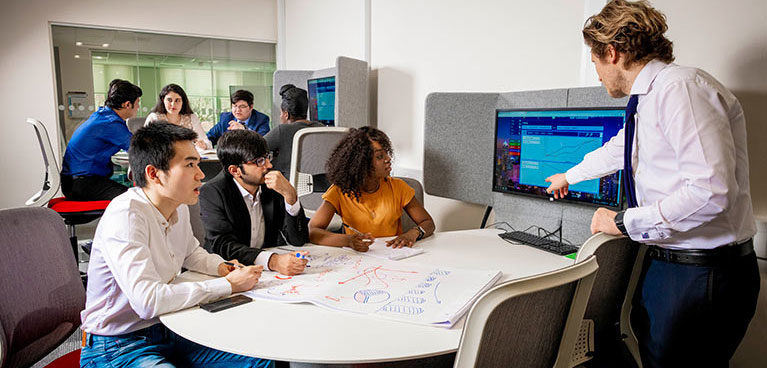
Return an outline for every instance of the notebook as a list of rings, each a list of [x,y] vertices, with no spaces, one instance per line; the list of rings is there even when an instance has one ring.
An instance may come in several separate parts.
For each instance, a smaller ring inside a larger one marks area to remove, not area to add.
[[[386,241],[393,239],[393,236],[388,238],[378,238],[373,241],[367,252],[357,252],[373,257],[394,260],[399,260],[414,256],[419,254],[424,253],[424,249],[419,247],[413,248],[410,247],[394,248],[386,246]]]

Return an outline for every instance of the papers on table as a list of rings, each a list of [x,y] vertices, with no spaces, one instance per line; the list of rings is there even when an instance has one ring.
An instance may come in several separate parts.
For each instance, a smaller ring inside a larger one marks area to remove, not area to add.
[[[371,257],[365,253],[352,253],[342,249],[328,247],[326,251],[313,249],[309,254],[311,268],[307,268],[302,275],[287,276],[265,271],[255,289],[245,293],[251,297],[288,303],[307,302],[329,309],[368,315],[408,322],[449,328],[462,317],[481,294],[495,284],[502,274],[499,270],[471,270],[440,267],[409,262],[395,262],[390,260]]]
[[[412,248],[410,247],[394,248],[386,246],[386,240],[394,239],[393,238],[376,238],[370,246],[367,252],[354,252],[377,258],[395,260],[400,260],[420,254],[424,252],[423,248],[416,247]]]

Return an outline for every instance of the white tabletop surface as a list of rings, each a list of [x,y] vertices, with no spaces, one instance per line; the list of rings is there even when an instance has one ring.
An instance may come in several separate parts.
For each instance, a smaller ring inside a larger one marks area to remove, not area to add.
[[[460,321],[451,329],[413,324],[329,310],[308,303],[292,304],[255,300],[250,303],[216,313],[209,313],[197,307],[159,317],[166,326],[183,337],[203,345],[233,353],[263,358],[296,362],[336,364],[385,362],[432,356],[457,351],[464,322]],[[573,260],[521,245],[510,244],[498,237],[499,230],[489,229],[437,233],[415,245],[425,249],[425,253],[400,261],[470,269],[503,270],[500,282],[547,272],[573,264]]]

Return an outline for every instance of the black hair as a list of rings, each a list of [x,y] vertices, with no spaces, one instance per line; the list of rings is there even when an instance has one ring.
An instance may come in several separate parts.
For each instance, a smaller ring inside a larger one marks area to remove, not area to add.
[[[162,171],[167,171],[170,167],[170,162],[175,155],[174,146],[175,142],[182,141],[194,141],[197,137],[197,133],[190,129],[160,120],[139,129],[132,137],[128,155],[129,155],[129,163],[135,182],[138,187],[145,188],[148,182],[145,176],[145,169],[149,164]]]
[[[293,120],[306,119],[308,107],[308,98],[307,91],[297,87],[292,84],[285,84],[280,89],[279,94],[282,98],[281,107],[282,110],[288,113],[289,120]]]
[[[110,82],[107,97],[105,103],[106,106],[114,110],[120,109],[126,101],[133,103],[142,96],[142,92],[141,88],[127,81],[119,79],[115,79]]]
[[[374,174],[374,151],[372,141],[377,142],[393,158],[393,152],[390,140],[384,132],[372,127],[365,126],[358,129],[352,128],[346,136],[341,140],[332,153],[326,165],[328,181],[338,187],[342,193],[352,198],[359,199],[362,187],[366,178]]]
[[[152,110],[152,112],[163,114],[168,114],[164,104],[164,99],[170,92],[174,92],[181,96],[182,102],[182,107],[179,113],[181,115],[191,115],[193,112],[190,106],[188,98],[185,92],[179,85],[171,83],[162,88],[159,94],[157,103]]]
[[[260,134],[255,131],[246,129],[242,130],[231,130],[224,133],[218,141],[216,149],[218,158],[223,167],[225,175],[231,176],[228,170],[229,165],[238,166],[245,162],[253,161],[266,155],[268,151],[268,147],[266,141]]]
[[[236,102],[240,101],[244,101],[250,106],[252,106],[254,101],[254,97],[252,93],[246,90],[238,90],[230,97],[231,103],[232,105],[236,104]]]

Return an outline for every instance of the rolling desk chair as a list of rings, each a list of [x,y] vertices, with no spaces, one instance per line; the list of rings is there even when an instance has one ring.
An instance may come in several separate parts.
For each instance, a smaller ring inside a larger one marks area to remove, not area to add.
[[[62,197],[54,198],[60,187],[60,170],[52,148],[47,130],[39,120],[29,118],[25,121],[34,127],[45,165],[45,176],[42,189],[25,202],[27,206],[39,207],[46,205],[60,215],[69,229],[71,247],[76,261],[79,261],[78,252],[78,245],[75,226],[90,222],[102,216],[110,201],[106,200],[92,201],[72,201]]]
[[[497,285],[481,295],[469,311],[461,338],[454,367],[568,367],[580,324],[590,295],[598,267],[595,256],[584,261],[565,268],[540,275],[510,281]]]
[[[75,264],[70,256],[66,230],[57,214],[52,210],[42,207],[22,208],[0,210],[0,269],[2,273],[0,280],[0,361],[0,367],[29,367],[50,353],[69,337],[80,325],[80,313],[85,307],[85,292]],[[79,367],[79,349],[56,360],[47,367]]]
[[[406,182],[410,187],[414,189],[415,193],[414,197],[422,204],[424,204],[424,192],[423,187],[419,181],[415,179],[406,177],[396,177]],[[403,208],[401,220],[403,232],[408,230],[416,226],[416,225],[405,211]]]
[[[573,357],[572,366],[593,359],[597,366],[623,366],[627,364],[625,350],[627,348],[638,367],[642,367],[639,355],[637,340],[631,328],[629,319],[632,299],[638,280],[646,247],[624,236],[615,236],[599,233],[589,238],[580,248],[576,258],[576,263],[582,262],[594,256],[599,260],[600,269],[595,281],[581,327],[579,338]]]
[[[340,140],[348,133],[349,129],[341,127],[317,127],[300,129],[294,136],[291,157],[291,166],[289,178],[290,183],[296,188],[301,204],[305,211],[307,217],[311,217],[322,203],[322,195],[329,186],[325,178],[327,161]],[[341,219],[336,214],[327,229],[332,230],[338,230],[341,226]]]

